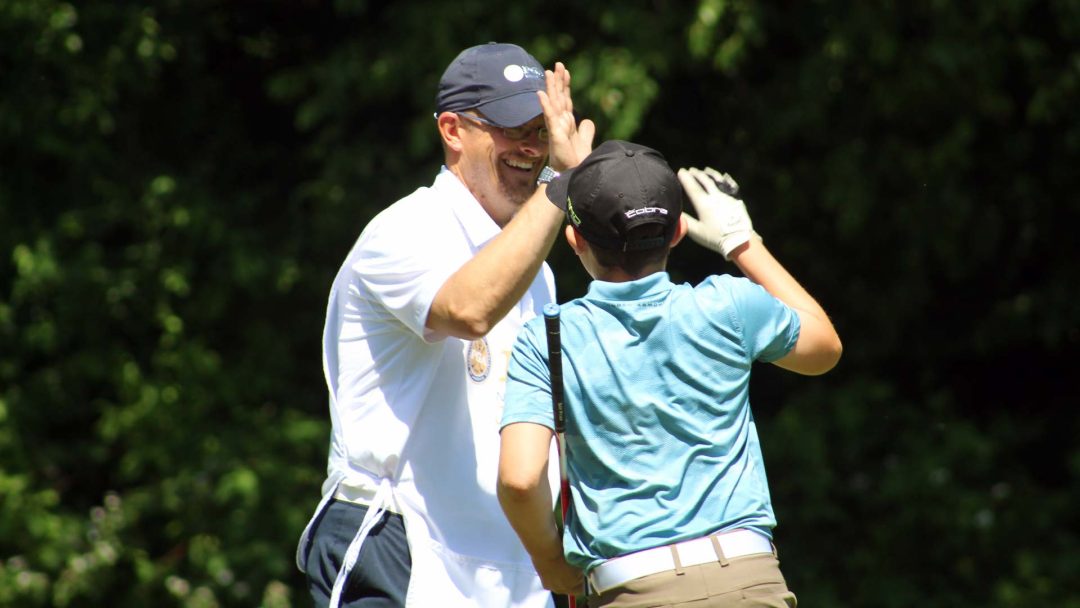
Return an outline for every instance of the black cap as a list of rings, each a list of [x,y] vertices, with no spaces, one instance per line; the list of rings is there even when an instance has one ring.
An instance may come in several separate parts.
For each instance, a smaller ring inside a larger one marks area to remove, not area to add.
[[[476,109],[492,122],[503,127],[517,127],[543,113],[536,92],[545,89],[545,74],[542,65],[518,45],[491,42],[463,50],[448,66],[440,81],[436,98],[437,113]]]
[[[566,213],[568,220],[589,242],[605,249],[628,251],[656,248],[669,243],[674,234],[681,216],[683,195],[681,184],[661,153],[645,146],[624,141],[608,140],[599,146],[576,167],[563,173],[549,184],[546,191],[549,199]],[[631,228],[650,223],[663,224],[663,237],[627,239]]]

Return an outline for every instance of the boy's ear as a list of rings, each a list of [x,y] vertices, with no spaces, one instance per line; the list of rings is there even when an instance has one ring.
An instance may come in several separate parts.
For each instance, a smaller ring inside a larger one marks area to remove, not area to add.
[[[565,228],[565,237],[568,243],[578,256],[579,256],[588,249],[588,242],[572,225],[568,224]]]
[[[688,224],[684,215],[680,215],[679,220],[669,246],[669,248],[673,248],[678,245],[681,241],[688,233]]]

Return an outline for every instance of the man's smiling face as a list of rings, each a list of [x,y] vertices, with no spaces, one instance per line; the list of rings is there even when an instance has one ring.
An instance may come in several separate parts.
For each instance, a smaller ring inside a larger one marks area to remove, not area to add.
[[[518,127],[506,130],[470,119],[469,115],[458,114],[459,129],[462,145],[459,176],[488,213],[498,225],[503,226],[507,223],[535,190],[537,177],[542,169],[548,152],[547,138],[540,133],[545,118],[541,115]],[[507,136],[508,132],[517,135],[525,134],[521,139],[512,139]]]

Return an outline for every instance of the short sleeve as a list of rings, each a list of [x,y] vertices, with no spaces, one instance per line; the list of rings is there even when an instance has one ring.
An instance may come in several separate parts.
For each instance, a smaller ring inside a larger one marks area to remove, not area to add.
[[[362,235],[350,268],[355,279],[355,288],[376,302],[417,335],[431,342],[440,337],[426,328],[427,317],[435,297],[441,287],[471,252],[461,250],[468,247],[463,243],[459,232],[451,230],[426,230],[425,227],[443,225],[438,222],[417,222],[398,213],[379,218],[367,227]]]
[[[772,362],[788,354],[794,347],[798,340],[801,324],[797,313],[759,285],[747,279],[727,276],[726,281],[738,318],[745,348],[751,359],[766,362]]]
[[[542,317],[536,317],[527,323],[516,340],[509,364],[501,427],[524,421],[539,424],[554,429],[554,419],[551,400],[550,373],[547,364],[545,337]]]

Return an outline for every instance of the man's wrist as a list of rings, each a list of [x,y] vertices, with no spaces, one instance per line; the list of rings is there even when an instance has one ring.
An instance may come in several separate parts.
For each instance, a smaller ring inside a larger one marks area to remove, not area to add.
[[[549,165],[543,168],[538,176],[536,183],[538,185],[550,183],[554,179],[560,176],[560,172]]]

